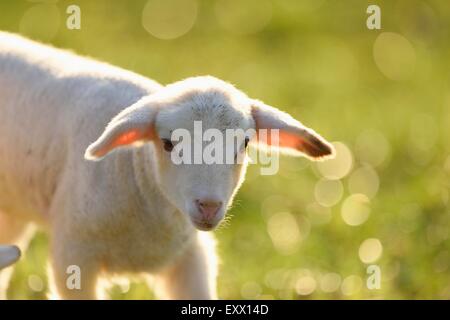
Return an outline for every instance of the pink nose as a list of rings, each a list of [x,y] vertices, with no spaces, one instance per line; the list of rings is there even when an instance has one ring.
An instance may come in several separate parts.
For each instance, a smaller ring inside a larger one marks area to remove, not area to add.
[[[211,220],[215,217],[222,205],[222,202],[207,200],[201,200],[197,199],[196,201],[195,199],[196,205],[199,211],[203,216],[206,220]]]

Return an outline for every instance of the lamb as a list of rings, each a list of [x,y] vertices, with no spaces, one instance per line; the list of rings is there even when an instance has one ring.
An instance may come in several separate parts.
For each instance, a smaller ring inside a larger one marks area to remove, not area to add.
[[[0,32],[0,156],[0,243],[17,243],[27,225],[33,223],[49,233],[51,256],[51,277],[56,295],[63,299],[95,299],[99,297],[97,280],[101,275],[143,273],[153,276],[156,295],[163,299],[216,299],[217,262],[212,234],[203,231],[213,230],[223,218],[244,178],[247,161],[234,164],[174,164],[171,158],[177,145],[171,134],[180,127],[192,133],[195,121],[201,121],[203,128],[222,131],[229,128],[255,131],[236,152],[245,157],[247,142],[258,148],[263,141],[259,132],[264,129],[279,132],[278,147],[316,160],[333,156],[333,147],[319,135],[285,113],[249,97],[230,84],[210,76],[193,77],[166,86],[131,72],[8,33]],[[67,286],[68,268],[75,266],[80,270],[79,286]],[[265,144],[276,146],[275,140],[268,139]]]

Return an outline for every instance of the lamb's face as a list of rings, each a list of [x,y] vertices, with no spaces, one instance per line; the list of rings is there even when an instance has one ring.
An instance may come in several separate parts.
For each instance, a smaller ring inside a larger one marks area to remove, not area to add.
[[[188,215],[194,226],[201,230],[210,230],[216,227],[223,219],[235,193],[242,182],[247,164],[246,150],[248,142],[253,138],[255,124],[250,112],[250,105],[238,99],[232,99],[221,93],[213,90],[188,95],[183,99],[174,104],[161,109],[156,117],[156,136],[154,140],[159,183],[167,198],[182,212]]]
[[[187,79],[167,86],[156,93],[140,100],[120,113],[112,120],[103,133],[86,151],[85,159],[99,161],[117,147],[134,146],[138,143],[147,142],[153,143],[157,168],[156,173],[160,188],[168,199],[182,212],[189,216],[194,225],[200,230],[209,230],[215,228],[224,217],[226,211],[243,179],[247,163],[246,150],[248,142],[256,141],[256,147],[262,144],[269,145],[281,151],[287,150],[292,155],[304,155],[313,160],[322,159],[334,155],[333,147],[319,135],[285,113],[250,98],[229,84],[213,77],[198,77]]]

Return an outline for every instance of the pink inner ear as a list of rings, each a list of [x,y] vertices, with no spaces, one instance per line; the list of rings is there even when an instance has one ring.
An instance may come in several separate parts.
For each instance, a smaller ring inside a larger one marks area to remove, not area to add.
[[[279,130],[279,139],[278,143],[279,147],[284,148],[288,148],[296,150],[314,158],[318,158],[326,156],[332,154],[332,149],[325,143],[318,138],[313,135],[306,132],[304,137],[294,133],[288,132],[283,130]],[[271,135],[270,131],[267,135],[267,144],[272,146]]]
[[[128,131],[116,138],[112,144],[112,147],[116,147],[131,144],[141,139],[142,134],[137,129],[133,129],[133,130]]]
[[[130,145],[139,141],[148,140],[150,139],[152,135],[150,131],[145,132],[141,130],[137,129],[132,129],[121,134],[114,138],[111,142],[95,152],[95,157],[101,157],[105,155],[112,150],[118,147]]]
[[[293,134],[278,129],[278,141],[272,141],[272,129],[268,129],[265,137],[263,138],[267,140],[263,142],[267,144],[273,146],[271,145],[277,144],[277,146],[285,148],[299,149],[299,148],[302,143],[301,139],[297,136]]]
[[[302,139],[295,135],[282,131],[280,131],[279,136],[279,143],[281,147],[285,147],[295,149],[297,149],[301,151],[303,143]]]

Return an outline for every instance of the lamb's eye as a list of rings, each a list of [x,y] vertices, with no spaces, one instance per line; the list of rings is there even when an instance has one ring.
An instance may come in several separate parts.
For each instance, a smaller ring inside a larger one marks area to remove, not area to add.
[[[172,151],[174,147],[172,142],[170,140],[166,139],[162,139],[163,145],[164,150],[168,152],[171,152]]]
[[[245,148],[247,148],[249,142],[249,138],[247,136],[245,139],[245,143],[244,144]]]

